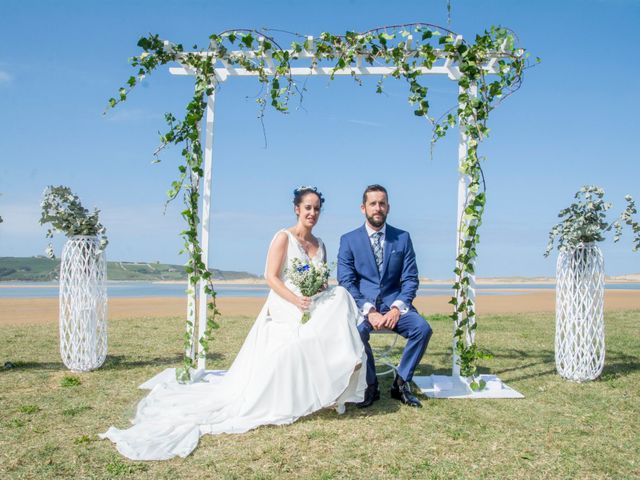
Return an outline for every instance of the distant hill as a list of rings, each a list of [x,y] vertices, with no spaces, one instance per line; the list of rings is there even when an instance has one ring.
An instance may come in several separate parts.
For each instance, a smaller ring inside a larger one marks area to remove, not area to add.
[[[156,263],[130,262],[107,262],[107,279],[114,281],[177,281],[186,279],[185,266]],[[49,281],[58,279],[60,268],[60,259],[51,260],[45,257],[0,257],[0,281]],[[247,272],[224,271],[213,268],[212,272],[214,280],[224,280],[257,279],[257,276]]]

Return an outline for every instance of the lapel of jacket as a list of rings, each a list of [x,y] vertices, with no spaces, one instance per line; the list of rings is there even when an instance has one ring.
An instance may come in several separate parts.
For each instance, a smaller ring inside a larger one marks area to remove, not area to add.
[[[366,227],[363,225],[360,229],[359,239],[361,243],[360,249],[369,260],[370,267],[374,272],[379,273],[375,259],[371,243]]]
[[[395,245],[396,236],[394,228],[387,224],[386,229],[384,241],[383,256],[383,261],[381,278],[383,277],[386,271],[389,261],[391,254]]]

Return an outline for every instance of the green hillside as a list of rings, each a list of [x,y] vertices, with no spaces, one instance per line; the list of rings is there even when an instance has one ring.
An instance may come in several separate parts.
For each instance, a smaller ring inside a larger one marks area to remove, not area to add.
[[[60,259],[51,260],[45,257],[0,257],[0,281],[47,281],[59,279]],[[187,277],[183,266],[157,263],[127,262],[107,262],[107,279],[114,281],[147,281],[170,280],[182,280]],[[213,269],[212,272],[214,280],[256,279],[255,275],[246,272],[228,271]]]

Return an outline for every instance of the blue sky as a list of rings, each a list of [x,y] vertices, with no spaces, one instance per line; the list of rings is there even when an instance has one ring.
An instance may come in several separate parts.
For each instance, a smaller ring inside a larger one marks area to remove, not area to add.
[[[138,53],[137,38],[150,32],[179,43],[204,45],[209,34],[232,28],[267,27],[314,35],[326,30],[335,33],[415,21],[447,25],[446,1],[246,1],[242,3],[215,1],[55,1],[3,0],[0,4],[0,193],[0,256],[29,256],[43,253],[45,228],[38,225],[40,197],[47,184],[66,184],[80,195],[86,207],[99,207],[110,237],[109,260],[181,262],[179,202],[171,205],[163,216],[165,193],[177,170],[178,151],[166,151],[159,165],[150,163],[167,110],[180,115],[192,90],[192,79],[158,71],[119,108],[102,116],[106,102],[131,73],[127,59]],[[492,114],[490,138],[482,147],[489,200],[482,229],[477,270],[479,276],[554,275],[555,259],[542,257],[548,231],[581,184],[602,185],[618,214],[628,192],[640,201],[640,164],[635,143],[640,136],[637,47],[640,40],[640,1],[634,0],[540,2],[452,0],[451,28],[469,38],[494,24],[510,27],[518,34],[521,45],[544,62],[527,73],[523,87]],[[385,95],[375,95],[375,79],[369,78],[361,88],[348,79],[310,78],[302,107],[286,116],[269,111],[266,118],[268,146],[266,150],[254,100],[258,90],[255,79],[235,78],[225,84],[217,96],[214,156],[212,267],[261,273],[265,252],[275,230],[292,224],[291,190],[299,184],[315,184],[326,195],[326,206],[316,232],[336,255],[339,235],[363,223],[359,208],[361,192],[368,183],[382,183],[390,190],[390,224],[412,232],[421,276],[450,279],[455,251],[456,167],[456,135],[439,143],[433,159],[429,157],[429,127],[411,113],[404,84],[388,79]],[[632,253],[628,230],[619,243],[603,242],[607,275],[640,272],[640,253]],[[454,105],[456,86],[452,81],[428,79],[434,114]],[[292,37],[278,34],[287,44]]]

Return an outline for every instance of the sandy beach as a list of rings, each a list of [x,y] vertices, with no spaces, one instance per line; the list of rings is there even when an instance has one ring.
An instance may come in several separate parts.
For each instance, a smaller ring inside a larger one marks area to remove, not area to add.
[[[480,295],[477,300],[477,314],[506,314],[536,312],[553,312],[555,308],[555,291],[550,290],[522,290],[515,292],[511,289],[509,295]],[[116,320],[145,317],[162,318],[186,315],[186,298],[156,297],[148,298],[113,298],[109,300],[109,320]],[[58,298],[23,298],[9,299],[0,299],[0,325],[35,325],[53,323],[58,321]],[[256,316],[264,302],[264,297],[218,298],[218,306],[224,316],[245,316],[251,318]],[[640,290],[607,290],[605,294],[605,311],[640,310]],[[451,312],[448,296],[417,297],[414,303],[418,311],[428,314],[438,313],[447,314]]]

